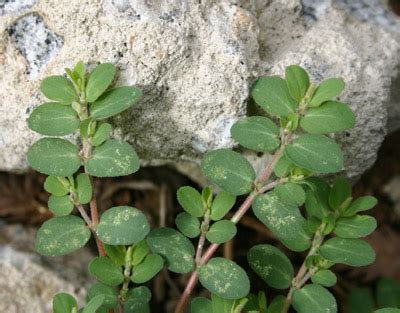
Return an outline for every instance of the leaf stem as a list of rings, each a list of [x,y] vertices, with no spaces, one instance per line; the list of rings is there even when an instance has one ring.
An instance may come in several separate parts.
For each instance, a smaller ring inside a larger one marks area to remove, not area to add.
[[[210,213],[208,209],[204,217],[204,219],[201,225],[201,234],[198,242],[195,259],[196,265],[199,266],[201,265],[201,261],[203,250],[207,232],[208,232],[210,220]]]

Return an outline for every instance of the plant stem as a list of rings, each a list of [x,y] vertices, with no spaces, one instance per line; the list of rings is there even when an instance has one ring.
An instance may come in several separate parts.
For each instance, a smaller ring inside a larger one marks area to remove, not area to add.
[[[201,265],[201,261],[203,250],[207,232],[209,228],[210,218],[210,214],[208,209],[204,217],[204,219],[201,225],[201,234],[198,242],[195,259],[196,265],[199,266]]]

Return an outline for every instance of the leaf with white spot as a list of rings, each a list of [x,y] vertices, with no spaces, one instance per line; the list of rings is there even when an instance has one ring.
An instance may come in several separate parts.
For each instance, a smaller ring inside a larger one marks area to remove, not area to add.
[[[336,301],[334,297],[328,290],[321,286],[313,284],[309,284],[300,289],[295,290],[293,294],[292,303],[293,306],[298,313],[337,313],[337,305]]]

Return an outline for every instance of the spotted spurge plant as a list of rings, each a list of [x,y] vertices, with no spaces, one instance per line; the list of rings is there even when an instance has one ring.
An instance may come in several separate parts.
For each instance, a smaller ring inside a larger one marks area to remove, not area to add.
[[[334,100],[345,89],[343,80],[336,78],[327,79],[318,85],[311,82],[305,70],[295,64],[286,68],[285,77],[269,76],[260,78],[251,89],[252,98],[265,111],[264,115],[242,118],[231,127],[231,135],[243,148],[272,155],[268,164],[258,175],[247,159],[239,153],[226,148],[209,152],[202,158],[201,169],[212,184],[199,191],[189,185],[178,189],[177,199],[183,210],[175,219],[176,228],[166,227],[151,230],[144,214],[134,207],[124,206],[109,208],[99,219],[93,187],[93,177],[104,177],[130,175],[139,169],[139,160],[133,148],[126,142],[108,138],[113,128],[105,120],[129,108],[140,99],[141,91],[134,87],[109,88],[115,77],[115,67],[110,64],[99,64],[89,75],[80,61],[73,69],[66,69],[68,76],[50,76],[42,82],[41,89],[44,95],[53,102],[44,104],[35,109],[29,119],[29,128],[47,137],[35,143],[28,152],[28,160],[33,168],[48,175],[44,187],[51,195],[48,205],[55,217],[44,223],[38,232],[36,246],[39,253],[48,256],[67,254],[84,246],[92,235],[96,241],[100,256],[89,263],[89,272],[100,281],[88,289],[86,306],[80,309],[72,296],[62,292],[54,297],[55,313],[88,312],[149,312],[150,290],[142,284],[150,280],[165,266],[173,273],[188,274],[188,281],[174,312],[213,313],[285,313],[292,309],[301,313],[337,313],[337,303],[328,288],[336,284],[336,277],[331,268],[338,263],[354,266],[366,266],[374,261],[375,253],[368,243],[361,239],[373,232],[376,227],[375,218],[362,214],[376,205],[376,199],[370,196],[353,199],[351,184],[345,179],[337,176],[331,184],[320,175],[338,173],[343,169],[343,154],[332,134],[354,127],[355,116],[347,104]],[[303,263],[297,271],[283,251],[270,244],[260,244],[250,248],[247,254],[248,266],[268,285],[283,292],[272,299],[262,290],[252,290],[246,271],[233,261],[214,255],[222,244],[232,239],[237,233],[236,225],[250,209],[286,248],[295,252],[307,252]],[[189,300],[198,282],[211,293],[209,298],[199,297]],[[230,213],[239,196],[245,196],[236,212]],[[54,138],[78,133],[69,140]]]

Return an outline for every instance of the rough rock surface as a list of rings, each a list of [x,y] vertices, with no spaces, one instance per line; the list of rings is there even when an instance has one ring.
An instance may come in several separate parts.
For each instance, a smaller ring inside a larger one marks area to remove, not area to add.
[[[80,59],[92,65],[98,61],[113,62],[120,68],[116,84],[132,84],[143,88],[145,95],[143,101],[129,112],[115,118],[116,134],[132,142],[145,164],[173,163],[183,170],[189,168],[182,163],[196,160],[207,150],[235,145],[229,134],[230,126],[246,113],[249,88],[257,76],[265,74],[281,74],[285,65],[298,63],[306,67],[317,81],[328,76],[342,76],[348,84],[342,99],[349,102],[358,117],[357,128],[340,136],[340,140],[346,152],[346,172],[351,177],[359,175],[374,162],[377,150],[385,135],[387,123],[387,107],[391,112],[400,105],[398,93],[393,84],[398,84],[400,60],[400,39],[399,18],[378,0],[338,1],[321,1],[277,0],[212,0],[198,1],[192,0],[120,1],[38,0],[18,9],[4,7],[0,23],[0,170],[22,170],[26,168],[25,153],[37,136],[27,129],[26,120],[33,108],[44,100],[38,91],[39,81],[47,75],[58,74]],[[28,35],[21,39],[24,29],[30,28],[35,16],[41,19],[42,38],[50,38],[49,43],[44,40],[43,45],[29,44],[39,42]],[[23,12],[26,24],[21,24],[19,17]],[[39,60],[29,59],[36,54]],[[379,10],[374,9],[373,4],[378,4]],[[265,162],[264,156],[257,164]]]

